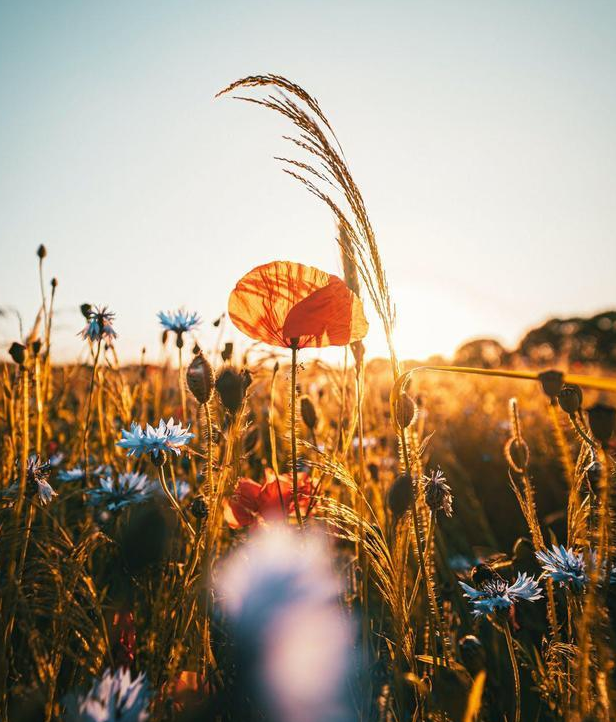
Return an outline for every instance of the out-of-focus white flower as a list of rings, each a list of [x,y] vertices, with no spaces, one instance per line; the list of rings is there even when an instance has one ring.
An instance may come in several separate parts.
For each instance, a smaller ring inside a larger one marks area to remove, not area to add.
[[[114,674],[108,668],[100,680],[94,680],[92,687],[87,694],[69,694],[65,701],[66,709],[66,722],[144,722],[150,717],[147,710],[150,696],[143,673],[132,681],[130,671],[125,668],[118,668]]]
[[[349,672],[353,662],[354,626],[342,612],[338,602],[339,584],[333,573],[325,538],[307,532],[299,533],[287,527],[274,525],[264,528],[255,534],[225,562],[219,574],[217,589],[233,631],[244,678],[251,691],[265,707],[268,716],[277,722],[350,722],[353,718],[349,695]]]

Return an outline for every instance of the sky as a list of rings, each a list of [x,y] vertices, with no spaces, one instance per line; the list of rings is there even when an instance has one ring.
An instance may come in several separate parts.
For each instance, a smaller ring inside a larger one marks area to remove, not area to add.
[[[252,267],[274,259],[289,259],[341,273],[330,211],[281,171],[273,156],[290,153],[282,137],[291,128],[269,111],[213,95],[237,77],[271,72],[287,76],[316,96],[338,135],[374,226],[397,312],[396,346],[402,359],[450,353],[467,338],[490,336],[514,346],[526,329],[551,317],[594,313],[616,306],[616,6],[613,2],[523,1],[271,0],[101,2],[0,0],[0,310],[0,355],[18,335],[15,308],[30,326],[40,304],[36,249],[41,242],[47,246],[46,275],[58,277],[55,359],[73,359],[84,344],[75,336],[83,324],[77,307],[84,302],[109,305],[116,313],[117,351],[123,361],[134,360],[145,345],[150,359],[159,354],[158,310],[184,306],[203,315],[202,342],[214,338],[210,322],[222,313],[235,282]],[[369,355],[384,354],[384,338],[370,308]],[[227,327],[224,336],[239,341],[242,334]]]

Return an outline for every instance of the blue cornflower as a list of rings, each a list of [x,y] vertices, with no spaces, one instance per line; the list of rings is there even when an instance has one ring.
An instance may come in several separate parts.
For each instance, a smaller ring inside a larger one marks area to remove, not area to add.
[[[88,339],[93,342],[104,340],[111,342],[118,336],[112,326],[115,317],[114,313],[108,310],[106,306],[101,307],[97,306],[87,311],[86,317],[88,322],[81,332],[82,339]]]
[[[473,608],[472,612],[475,617],[485,616],[500,610],[506,611],[514,604],[521,599],[529,601],[536,601],[542,597],[541,589],[536,581],[525,573],[519,573],[514,583],[510,584],[500,577],[495,577],[483,583],[478,590],[460,581],[459,583],[464,590],[464,594],[470,601]]]
[[[96,506],[106,506],[108,511],[116,511],[130,504],[142,503],[148,499],[154,490],[155,486],[145,474],[131,473],[123,473],[115,480],[110,476],[100,479],[100,486],[86,491],[90,498],[89,503]]]
[[[78,466],[72,469],[60,470],[57,475],[57,480],[64,483],[73,482],[80,482],[85,480],[85,471],[82,467]],[[91,475],[95,477],[108,476],[113,472],[112,467],[108,465],[100,465],[92,471]]]
[[[166,313],[162,311],[158,312],[158,317],[163,328],[169,331],[172,331],[179,335],[190,331],[196,327],[201,323],[201,319],[196,312],[189,313],[182,309]]]
[[[51,464],[48,462],[42,462],[38,454],[29,455],[26,468],[26,483],[25,492],[29,497],[34,497],[38,496],[40,502],[44,507],[57,494],[48,482],[49,477],[51,473]],[[19,491],[19,480],[11,485],[0,491],[0,498],[6,499],[12,501],[17,498]],[[19,469],[19,462],[15,464]]]
[[[560,586],[567,586],[569,583],[575,591],[581,591],[588,581],[588,576],[586,572],[586,563],[582,552],[575,551],[571,548],[567,549],[562,545],[559,546],[554,544],[552,547],[552,551],[536,552],[536,556],[545,571],[554,581],[559,582]]]
[[[61,482],[66,482],[83,481],[85,478],[85,471],[80,467],[76,467],[73,469],[60,470],[57,475],[57,480]]]
[[[51,466],[49,462],[43,463],[38,455],[34,454],[29,457],[27,463],[26,476],[27,492],[34,495],[37,495],[42,505],[46,505],[57,494],[48,482],[51,471]]]
[[[105,671],[102,678],[94,680],[90,691],[86,694],[69,694],[65,700],[67,722],[116,722],[120,719],[124,722],[145,722],[149,719],[148,707],[150,699],[150,693],[143,672],[132,681],[130,670],[124,667],[120,667],[113,673],[109,668]]]
[[[188,431],[189,427],[183,429],[180,422],[175,423],[172,416],[167,422],[161,419],[156,429],[147,423],[145,431],[133,421],[130,432],[122,429],[122,438],[116,445],[128,450],[128,455],[137,457],[149,453],[157,458],[161,451],[171,451],[177,455],[181,454],[181,447],[187,444],[195,435]]]

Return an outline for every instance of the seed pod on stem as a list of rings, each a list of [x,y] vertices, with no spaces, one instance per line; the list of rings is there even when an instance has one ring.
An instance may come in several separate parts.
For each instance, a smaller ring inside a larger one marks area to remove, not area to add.
[[[215,383],[213,370],[210,363],[200,351],[193,359],[186,372],[186,383],[190,391],[199,404],[207,404],[211,398],[214,390]]]

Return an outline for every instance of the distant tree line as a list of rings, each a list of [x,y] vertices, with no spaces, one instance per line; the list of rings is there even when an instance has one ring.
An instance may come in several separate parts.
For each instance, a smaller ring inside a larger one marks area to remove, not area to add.
[[[599,365],[605,368],[616,369],[616,311],[608,311],[587,318],[575,317],[564,319],[551,319],[540,326],[528,331],[515,350],[508,350],[496,340],[488,338],[471,340],[458,348],[453,359],[454,364],[474,367],[491,368],[523,364],[534,366],[542,366],[562,364],[569,366]]]

